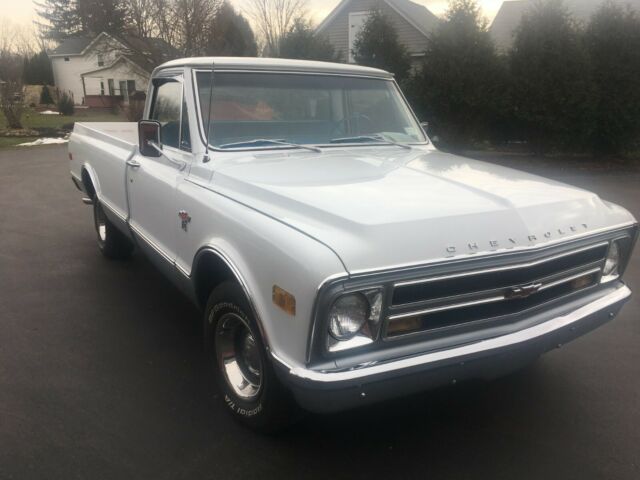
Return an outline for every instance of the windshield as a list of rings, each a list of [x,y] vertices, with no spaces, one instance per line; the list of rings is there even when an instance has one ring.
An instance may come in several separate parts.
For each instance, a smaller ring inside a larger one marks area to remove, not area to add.
[[[233,73],[215,72],[214,77],[212,112],[209,141],[211,146],[224,149],[251,148],[281,148],[285,146],[357,143],[421,143],[427,141],[421,128],[415,120],[394,82],[390,80],[339,76],[271,73]],[[211,72],[198,72],[196,76],[203,124],[206,130],[208,122],[211,79]]]

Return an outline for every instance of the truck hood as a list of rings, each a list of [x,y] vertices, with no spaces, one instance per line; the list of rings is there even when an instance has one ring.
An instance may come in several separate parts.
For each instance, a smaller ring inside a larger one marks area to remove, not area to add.
[[[212,182],[213,189],[266,214],[322,242],[336,253],[350,273],[423,264],[447,258],[515,249],[560,241],[633,222],[633,217],[623,208],[603,201],[593,193],[553,181],[507,168],[422,148],[409,151],[394,147],[379,146],[327,150],[321,154],[297,151],[289,153],[275,152],[248,154],[222,160],[216,167]]]

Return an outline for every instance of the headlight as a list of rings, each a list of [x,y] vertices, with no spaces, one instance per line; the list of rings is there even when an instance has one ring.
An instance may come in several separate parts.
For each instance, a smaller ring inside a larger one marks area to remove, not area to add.
[[[610,277],[617,276],[619,272],[620,260],[620,248],[617,241],[611,243],[603,271],[603,277]]]
[[[337,340],[343,341],[352,338],[357,334],[364,325],[369,313],[369,305],[364,295],[358,293],[341,296],[333,305],[329,314],[329,319],[330,325],[329,330],[332,336]]]
[[[382,289],[372,289],[364,291],[351,293],[340,296],[334,302],[329,311],[327,343],[327,347],[330,352],[334,352],[359,347],[372,343],[377,339],[380,326],[380,321],[382,310]]]

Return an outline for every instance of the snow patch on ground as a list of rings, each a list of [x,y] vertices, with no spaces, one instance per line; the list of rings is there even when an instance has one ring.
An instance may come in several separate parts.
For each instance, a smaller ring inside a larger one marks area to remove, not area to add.
[[[34,146],[54,144],[62,144],[68,142],[68,138],[40,138],[36,140],[31,142],[18,144],[18,146]]]
[[[44,110],[46,111],[38,112],[42,115],[59,115],[59,112],[51,110]]]

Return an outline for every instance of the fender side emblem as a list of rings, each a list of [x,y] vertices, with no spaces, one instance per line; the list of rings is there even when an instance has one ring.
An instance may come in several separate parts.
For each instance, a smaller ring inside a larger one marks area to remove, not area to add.
[[[187,211],[181,210],[178,214],[181,220],[181,227],[186,233],[188,230],[188,226],[191,221],[191,217],[189,215]]]

